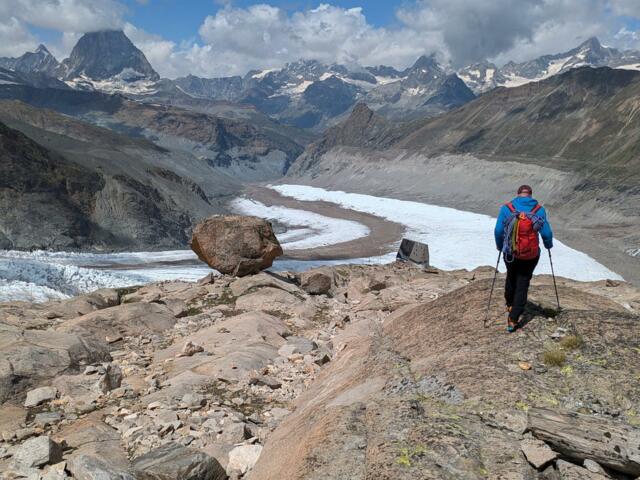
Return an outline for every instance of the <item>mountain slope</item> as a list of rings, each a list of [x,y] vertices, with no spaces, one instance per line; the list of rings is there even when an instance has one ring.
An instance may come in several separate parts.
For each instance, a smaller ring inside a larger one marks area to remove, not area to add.
[[[303,150],[303,146],[290,139],[289,127],[281,127],[273,121],[254,122],[253,117],[234,119],[167,106],[133,101],[120,96],[91,91],[48,89],[37,89],[22,85],[0,85],[0,98],[20,100],[37,107],[49,108],[113,130],[128,136],[145,137],[172,151],[196,156],[203,161],[219,167],[242,180],[267,180],[279,177],[286,171],[289,165]],[[305,136],[295,131],[292,136],[304,140]]]
[[[640,72],[602,68],[582,67],[544,81],[525,85],[520,88],[495,90],[449,114],[412,125],[413,131],[395,145],[399,148],[427,150],[430,154],[445,153],[470,153],[505,159],[516,158],[579,170],[599,171],[622,185],[636,179],[640,173],[640,120],[636,115],[640,90]]]
[[[39,109],[14,101],[2,101],[0,105],[0,121],[28,137],[28,142],[39,144],[41,150],[47,152],[61,164],[70,165],[91,177],[97,175],[100,180],[99,186],[87,193],[82,226],[90,222],[98,233],[87,234],[75,227],[69,215],[52,226],[39,220],[57,200],[49,201],[46,195],[41,202],[30,202],[27,192],[18,189],[12,201],[33,206],[31,211],[22,213],[14,219],[19,221],[13,229],[3,227],[3,231],[11,231],[11,236],[7,236],[12,248],[24,249],[37,248],[79,248],[118,249],[181,248],[187,244],[192,225],[204,216],[223,211],[227,200],[240,190],[239,183],[225,173],[187,153],[169,152],[141,138],[132,138],[46,110]],[[28,183],[33,176],[37,179],[41,169],[34,165],[16,171],[9,184]],[[70,174],[69,181],[78,190],[86,190],[96,182],[79,177],[76,183]],[[9,221],[13,204],[7,201],[3,206],[2,216]]]
[[[0,247],[5,249],[36,246],[43,248],[76,248],[87,243],[112,240],[107,232],[103,232],[91,219],[94,197],[105,185],[103,177],[99,174],[71,162],[36,143],[20,132],[0,122],[0,209],[2,213],[0,223]]]

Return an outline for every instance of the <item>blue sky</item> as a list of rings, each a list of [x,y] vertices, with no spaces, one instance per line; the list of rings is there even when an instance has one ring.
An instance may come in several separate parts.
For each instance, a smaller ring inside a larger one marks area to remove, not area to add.
[[[273,0],[262,2],[247,0],[0,0],[0,55],[16,56],[44,42],[59,59],[65,58],[83,33],[103,29],[122,29],[163,76],[173,77],[190,73],[202,76],[244,75],[250,69],[276,68],[299,59],[315,59],[325,62],[371,65],[383,64],[403,68],[411,64],[421,55],[435,53],[441,61],[456,67],[488,59],[498,64],[511,60],[523,62],[544,54],[566,51],[592,36],[598,36],[605,44],[623,48],[640,49],[640,0],[328,0],[324,2],[304,0]]]
[[[209,15],[214,15],[219,9],[223,8],[222,3],[211,0],[149,0],[146,4],[135,0],[126,0],[126,4],[130,12],[127,19],[136,25],[150,32],[161,34],[165,37],[177,42],[193,37],[197,32],[204,18]],[[328,3],[345,8],[362,7],[367,20],[371,24],[375,26],[387,26],[395,23],[394,10],[401,4],[401,0],[364,0],[344,0],[325,2],[316,1],[281,0],[264,2],[290,12],[306,10],[318,7],[321,3]],[[248,0],[238,0],[231,3],[235,7],[244,8],[260,2]]]

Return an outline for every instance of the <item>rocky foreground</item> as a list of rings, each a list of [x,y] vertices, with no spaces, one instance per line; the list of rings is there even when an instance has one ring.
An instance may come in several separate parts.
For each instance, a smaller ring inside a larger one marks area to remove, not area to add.
[[[0,470],[2,478],[59,479],[288,479],[582,479],[633,478],[640,476],[640,291],[623,282],[580,283],[562,279],[559,285],[563,311],[555,311],[553,288],[548,277],[535,278],[525,325],[514,334],[506,334],[499,288],[491,311],[492,325],[483,329],[483,319],[493,270],[486,268],[470,272],[425,271],[405,264],[383,266],[342,266],[311,271],[300,275],[265,273],[240,278],[207,276],[198,283],[166,282],[125,290],[103,290],[61,302],[0,304]]]

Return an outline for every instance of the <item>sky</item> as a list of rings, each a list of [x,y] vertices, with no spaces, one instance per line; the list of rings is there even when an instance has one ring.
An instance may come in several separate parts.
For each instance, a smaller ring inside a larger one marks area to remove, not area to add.
[[[334,0],[321,2],[308,0],[276,0],[261,2],[246,0],[0,0],[0,56],[18,56],[43,42],[59,60],[65,58],[83,33],[106,29],[122,29],[145,54],[153,66],[162,76],[172,78],[189,74],[211,77],[242,75],[252,69],[279,68],[288,62],[304,59],[360,65],[386,65],[403,68],[411,64],[421,55],[435,53],[441,61],[459,67],[487,59],[500,65],[508,61],[525,61],[541,55],[566,51],[594,35],[608,46],[640,49],[640,0]]]

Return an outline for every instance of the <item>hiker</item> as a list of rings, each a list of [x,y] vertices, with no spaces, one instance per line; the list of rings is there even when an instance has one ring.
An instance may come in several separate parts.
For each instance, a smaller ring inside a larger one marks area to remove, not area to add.
[[[494,231],[496,246],[499,251],[503,252],[503,256],[507,269],[507,275],[505,285],[505,298],[508,315],[508,323],[507,330],[511,332],[515,331],[526,304],[529,286],[534,270],[540,258],[539,235],[542,236],[544,247],[550,250],[553,246],[553,234],[544,209],[532,196],[532,188],[527,185],[523,185],[518,188],[516,197],[501,207]]]

